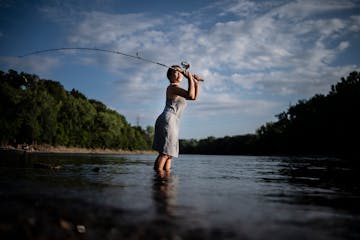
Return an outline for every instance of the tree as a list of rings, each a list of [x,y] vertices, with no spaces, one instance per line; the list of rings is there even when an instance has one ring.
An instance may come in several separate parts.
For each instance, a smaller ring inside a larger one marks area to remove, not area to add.
[[[138,127],[133,127],[127,122],[125,117],[117,112],[108,108],[102,102],[95,100],[88,100],[85,95],[77,90],[66,91],[60,83],[52,80],[42,80],[38,76],[25,73],[18,74],[15,70],[9,70],[7,74],[0,70],[0,136],[1,144],[34,143],[86,147],[95,147],[119,149],[149,149],[151,145],[151,127],[146,131]]]

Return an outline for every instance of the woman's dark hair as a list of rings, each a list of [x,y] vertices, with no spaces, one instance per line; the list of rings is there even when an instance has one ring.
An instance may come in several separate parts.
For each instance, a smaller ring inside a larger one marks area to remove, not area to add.
[[[168,69],[167,73],[167,77],[171,83],[171,79],[173,75],[174,75],[176,71],[175,69],[180,68],[181,68],[181,67],[177,65],[173,65]]]

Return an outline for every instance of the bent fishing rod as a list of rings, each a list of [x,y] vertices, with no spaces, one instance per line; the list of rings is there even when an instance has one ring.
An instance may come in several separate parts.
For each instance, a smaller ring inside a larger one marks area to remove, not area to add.
[[[186,62],[185,61],[181,62],[181,67],[182,65],[183,69],[174,68],[165,64],[141,57],[138,53],[135,55],[128,54],[120,51],[110,50],[97,48],[79,47],[66,47],[62,48],[55,48],[36,51],[24,54],[25,55],[18,56],[21,58],[33,55],[36,55],[44,53],[57,51],[78,50],[97,51],[115,54],[133,58],[143,61],[161,66],[169,69],[169,68],[180,72],[185,75],[185,72],[190,68],[190,64]],[[198,81],[204,81],[204,79],[200,78],[197,76]],[[192,76],[195,77],[195,75]]]

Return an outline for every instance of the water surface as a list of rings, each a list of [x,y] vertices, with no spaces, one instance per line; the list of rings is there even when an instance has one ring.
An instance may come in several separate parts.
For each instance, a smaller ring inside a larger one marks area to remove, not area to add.
[[[152,170],[155,155],[108,155],[34,154],[23,160],[0,160],[0,195],[4,200],[3,205],[9,205],[11,201],[21,200],[48,207],[51,202],[69,211],[67,217],[76,221],[71,212],[84,208],[81,213],[86,219],[77,218],[87,223],[89,239],[101,236],[107,239],[114,239],[130,226],[129,234],[136,232],[135,236],[152,238],[163,237],[170,239],[266,239],[270,237],[274,239],[360,239],[360,172],[358,166],[350,162],[325,158],[310,158],[183,155],[173,161],[173,171],[165,176],[160,176]],[[61,165],[62,169],[56,170],[36,167],[36,163],[44,163],[54,165]],[[64,218],[60,210],[49,213],[55,212],[59,218]],[[31,213],[37,219],[35,206]],[[13,226],[2,222],[2,226]]]

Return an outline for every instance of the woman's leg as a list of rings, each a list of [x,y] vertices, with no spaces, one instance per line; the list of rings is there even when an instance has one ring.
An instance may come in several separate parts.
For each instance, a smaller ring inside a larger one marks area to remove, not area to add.
[[[165,165],[167,161],[170,156],[163,154],[159,154],[159,155],[156,160],[154,165],[154,169],[157,171],[158,170],[163,170]]]
[[[165,163],[164,170],[166,171],[170,171],[171,167],[172,157],[170,156],[168,156],[168,158]]]
[[[158,162],[161,155],[162,154],[159,154],[156,159],[154,163],[154,167],[153,165],[154,170],[157,170],[158,168]]]

